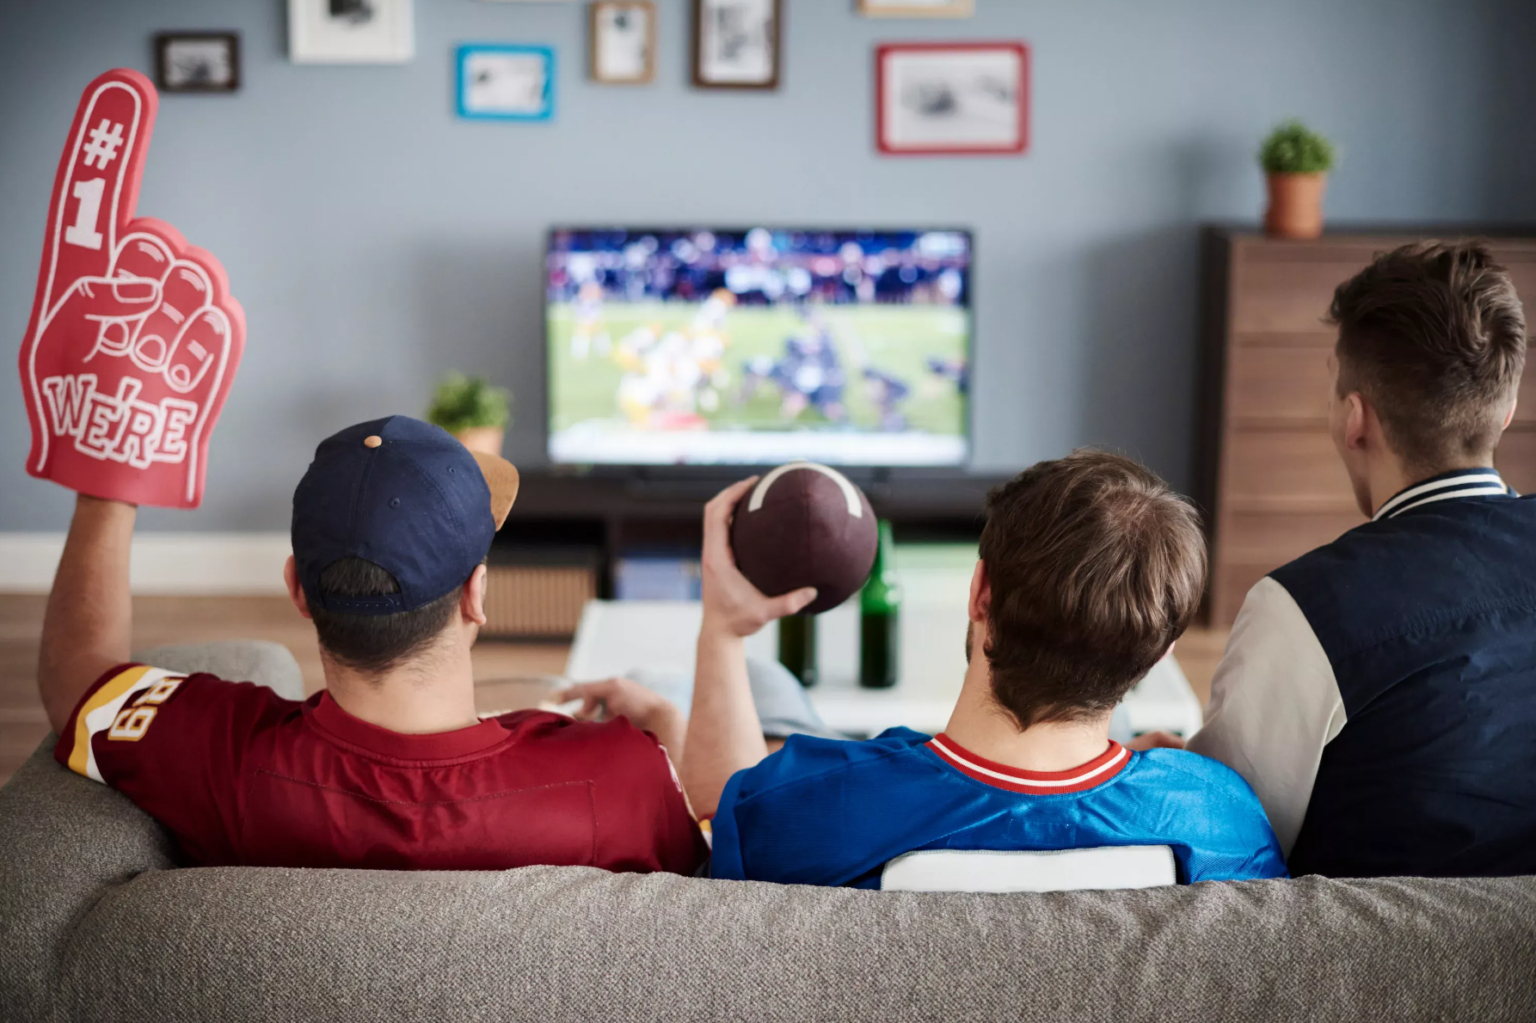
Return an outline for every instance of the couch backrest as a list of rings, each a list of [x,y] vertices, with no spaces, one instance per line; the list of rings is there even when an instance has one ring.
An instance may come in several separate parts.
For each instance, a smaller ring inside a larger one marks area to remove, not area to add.
[[[1536,879],[1334,881],[1322,879],[1035,895],[889,893],[606,873],[588,868],[529,868],[507,872],[424,873],[232,868],[171,870],[173,849],[156,824],[116,793],[60,769],[48,757],[49,741],[0,794],[0,1017],[33,1020],[671,1020],[709,1018],[744,1020],[1185,1020],[1530,1019],[1536,1000]]]

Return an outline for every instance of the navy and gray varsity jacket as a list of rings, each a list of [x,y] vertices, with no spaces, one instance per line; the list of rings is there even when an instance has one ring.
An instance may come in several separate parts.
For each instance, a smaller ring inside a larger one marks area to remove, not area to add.
[[[1254,787],[1270,818],[1293,874],[1463,876],[1536,874],[1536,498],[1519,498],[1491,468],[1450,472],[1408,487],[1385,503],[1371,521],[1268,575],[1247,594],[1214,682],[1210,714],[1189,748],[1232,766]]]

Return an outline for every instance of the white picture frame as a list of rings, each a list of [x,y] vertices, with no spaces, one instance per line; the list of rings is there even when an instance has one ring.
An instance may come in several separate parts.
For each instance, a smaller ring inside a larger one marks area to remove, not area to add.
[[[410,62],[414,57],[414,23],[413,0],[288,0],[289,58],[294,63],[329,64],[386,64]]]
[[[974,15],[974,0],[858,0],[858,12],[867,17],[906,18],[966,18]]]
[[[654,79],[657,29],[657,12],[654,0],[596,0],[590,7],[590,22],[589,61],[591,78],[598,83],[628,85],[650,84]]]

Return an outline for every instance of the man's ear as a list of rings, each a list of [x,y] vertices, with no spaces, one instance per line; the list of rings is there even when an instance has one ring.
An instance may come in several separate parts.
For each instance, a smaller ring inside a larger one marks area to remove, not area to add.
[[[1373,424],[1380,434],[1380,424],[1375,412],[1360,392],[1356,391],[1347,395],[1344,399],[1348,406],[1344,428],[1344,440],[1346,448],[1350,450],[1359,450],[1366,445],[1367,437]]]
[[[283,572],[285,582],[291,601],[304,618],[309,619],[313,617],[307,606],[307,600],[297,577],[296,564],[295,558],[291,554],[286,560]]]
[[[1517,410],[1518,404],[1518,396],[1512,400],[1512,402],[1501,427],[1501,432],[1509,427]]]
[[[973,572],[968,603],[968,616],[972,622],[985,622],[990,608],[991,591],[990,581],[984,561],[978,560]]]
[[[460,612],[465,621],[471,621],[480,626],[484,626],[487,620],[484,610],[484,601],[487,578],[487,568],[484,564],[477,566],[461,592]]]

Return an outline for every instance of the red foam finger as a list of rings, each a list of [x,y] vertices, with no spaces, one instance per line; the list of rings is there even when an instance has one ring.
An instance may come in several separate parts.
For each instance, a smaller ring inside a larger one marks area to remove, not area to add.
[[[152,85],[138,73],[121,69],[101,76],[85,91],[56,180],[33,315],[19,360],[32,434],[27,472],[83,493],[140,504],[192,508],[201,502],[210,439],[243,352],[244,317],[218,261],[162,221],[132,216],[157,101]]]

